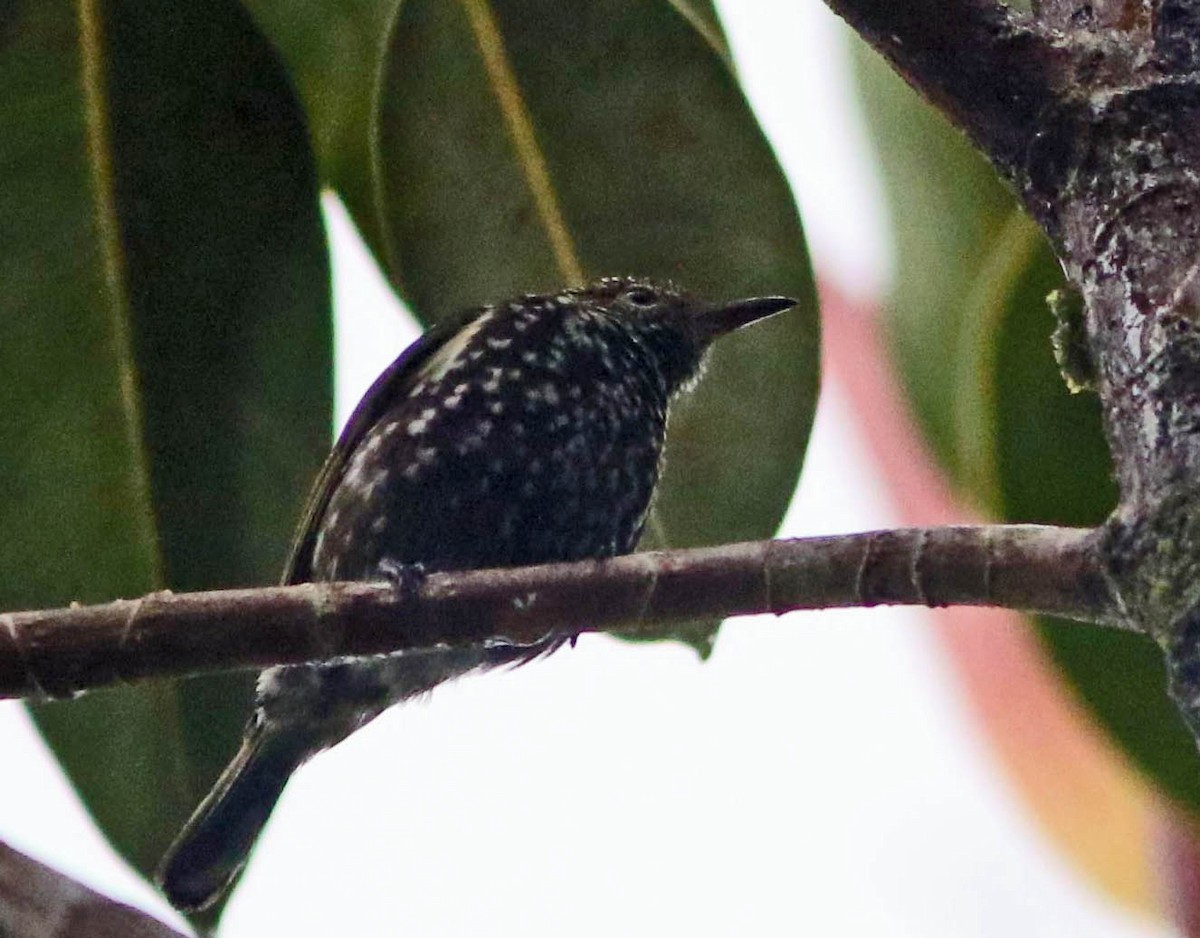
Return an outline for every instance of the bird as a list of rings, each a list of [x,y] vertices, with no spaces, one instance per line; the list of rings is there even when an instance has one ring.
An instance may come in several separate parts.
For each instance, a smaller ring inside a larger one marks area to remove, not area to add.
[[[706,302],[670,283],[635,277],[610,277],[555,293],[532,294],[468,310],[428,330],[380,375],[357,406],[317,479],[285,569],[283,584],[345,580],[389,580],[399,589],[411,588],[429,573],[611,557],[633,551],[644,526],[662,466],[669,403],[697,381],[713,340],[796,305],[791,297],[766,296],[721,303]],[[167,852],[156,878],[168,901],[182,911],[202,911],[226,892],[240,872],[293,771],[315,754],[334,745],[390,707],[468,672],[524,663],[557,649],[563,638],[528,646],[494,644],[268,668],[258,678],[254,709],[239,750]]]

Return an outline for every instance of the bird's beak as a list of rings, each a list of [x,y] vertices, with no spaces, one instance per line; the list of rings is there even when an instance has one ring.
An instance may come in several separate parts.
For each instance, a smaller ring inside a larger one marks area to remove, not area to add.
[[[788,297],[773,296],[744,299],[724,304],[718,304],[701,309],[693,319],[698,333],[703,340],[708,341],[783,311],[797,305],[798,301]]]

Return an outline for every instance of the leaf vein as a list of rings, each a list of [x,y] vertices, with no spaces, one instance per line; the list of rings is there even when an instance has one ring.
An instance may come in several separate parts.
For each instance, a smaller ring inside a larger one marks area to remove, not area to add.
[[[531,118],[507,56],[500,30],[487,0],[461,0],[482,58],[486,72],[517,154],[517,158],[530,189],[538,216],[545,231],[559,272],[567,284],[582,285],[584,276],[571,235],[562,213],[543,153],[537,141]]]

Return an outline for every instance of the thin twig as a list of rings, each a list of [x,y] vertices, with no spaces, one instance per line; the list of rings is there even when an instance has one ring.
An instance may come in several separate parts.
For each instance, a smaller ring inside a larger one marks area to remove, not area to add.
[[[733,615],[880,604],[987,605],[1047,613],[1105,625],[1126,627],[1097,560],[1095,531],[1023,525],[895,530],[806,539],[752,542],[705,549],[641,553],[603,561],[429,575],[420,588],[407,594],[381,583],[335,583],[183,594],[162,593],[95,606],[6,614],[0,634],[0,696],[61,697],[125,681],[492,641],[527,644],[586,631],[651,632],[663,623]]]

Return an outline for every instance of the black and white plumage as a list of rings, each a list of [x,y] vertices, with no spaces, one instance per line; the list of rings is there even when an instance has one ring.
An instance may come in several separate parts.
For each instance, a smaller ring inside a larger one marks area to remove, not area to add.
[[[794,305],[790,298],[772,297],[709,305],[671,286],[631,278],[612,278],[553,295],[532,295],[478,309],[429,331],[380,376],[357,407],[318,480],[289,562],[283,582],[402,578],[406,570],[442,571],[600,558],[630,552],[637,543],[660,472],[669,401],[698,376],[706,350],[716,337]],[[213,902],[237,875],[291,773],[313,754],[339,741],[389,707],[470,670],[526,661],[555,645],[442,650],[268,670],[259,679],[256,708],[241,749],[190,821],[164,860],[159,882],[177,908],[195,911]]]

